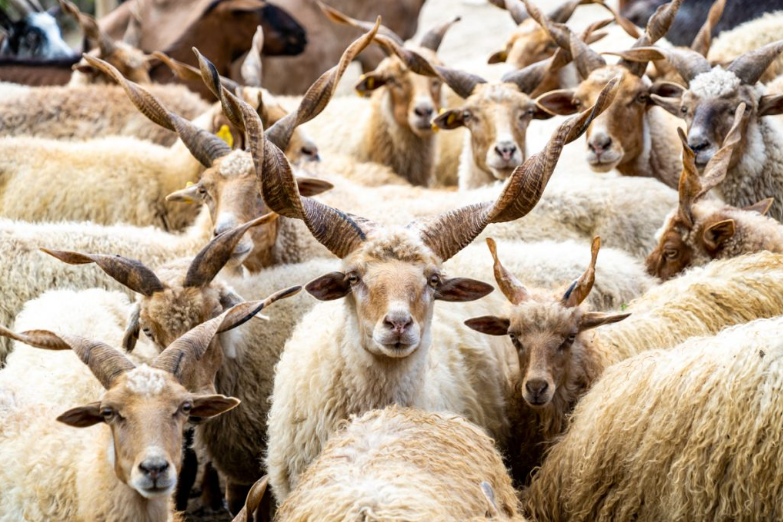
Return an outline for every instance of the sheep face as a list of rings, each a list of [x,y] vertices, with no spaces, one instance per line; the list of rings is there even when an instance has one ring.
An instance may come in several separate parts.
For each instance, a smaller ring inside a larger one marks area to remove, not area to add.
[[[532,119],[548,117],[527,94],[520,92],[516,85],[510,83],[498,84],[477,84],[461,109],[450,110],[441,114],[435,121],[439,128],[450,129],[465,126],[470,132],[471,149],[474,160],[478,168],[489,173],[498,180],[505,180],[512,174],[515,168],[523,163],[526,158],[526,131]]]
[[[111,430],[111,442],[106,451],[109,462],[113,465],[117,478],[146,498],[166,497],[173,492],[181,465],[182,432],[190,416],[201,417],[211,417],[236,406],[238,400],[212,395],[199,396],[189,393],[169,372],[141,365],[121,375],[100,401],[66,411],[57,420],[75,427],[87,427],[104,422]]]
[[[506,62],[518,70],[532,64],[546,59],[552,56],[558,48],[557,44],[547,35],[546,31],[533,20],[529,19],[521,23],[509,38],[503,51],[499,51],[490,57],[489,63]]]
[[[649,131],[646,126],[645,115],[648,109],[652,107],[650,94],[659,90],[657,86],[652,86],[648,79],[634,75],[624,67],[611,65],[594,70],[576,89],[555,91],[542,96],[538,101],[540,105],[555,114],[567,115],[577,112],[583,107],[592,105],[608,79],[618,76],[622,78],[614,103],[601,115],[592,122],[586,133],[587,149],[587,160],[591,168],[597,172],[607,172],[640,156],[649,144]]]
[[[407,69],[398,57],[388,57],[374,71],[363,76],[355,89],[362,94],[377,90],[382,99],[383,109],[390,118],[400,127],[408,130],[421,137],[431,136],[433,132],[431,122],[432,118],[442,108],[442,83],[440,79],[427,77],[416,74]],[[433,52],[423,49],[416,50],[431,59],[434,63],[438,63]]]
[[[345,297],[356,325],[363,348],[371,353],[392,358],[406,358],[421,348],[428,349],[431,324],[435,300],[468,301],[482,297],[491,291],[492,287],[478,281],[460,278],[448,278],[442,273],[439,260],[414,231],[407,228],[378,232],[363,245],[344,259],[344,271],[325,275],[307,285],[307,290],[318,299],[329,300]]]
[[[110,55],[102,53],[100,49],[95,49],[88,54],[99,58],[113,65],[127,79],[140,84],[147,84],[151,82],[149,74],[150,65],[148,56],[142,51],[123,42],[116,41]],[[111,79],[90,65],[83,59],[73,69],[90,76],[90,83],[113,83]]]

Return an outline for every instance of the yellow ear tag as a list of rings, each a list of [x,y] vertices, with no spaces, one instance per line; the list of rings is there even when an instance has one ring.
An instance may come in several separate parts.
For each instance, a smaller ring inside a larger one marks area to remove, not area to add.
[[[442,107],[441,109],[440,107],[438,114],[441,115],[446,112],[446,109]]]
[[[230,148],[233,148],[234,140],[229,128],[227,125],[222,125],[218,132],[216,134],[219,138],[223,140]]]
[[[431,128],[434,133],[436,133],[440,130],[438,126],[434,123],[431,123]]]
[[[456,118],[456,116],[452,113],[447,117],[446,122],[447,125],[452,125],[454,122]]]
[[[194,204],[195,202],[194,200],[188,197],[189,198],[184,199],[182,202],[186,204]],[[195,185],[192,181],[188,181],[186,184],[185,188],[188,188]]]
[[[369,77],[367,80],[367,85],[368,89],[372,90],[373,89],[375,84],[375,80],[374,77]]]

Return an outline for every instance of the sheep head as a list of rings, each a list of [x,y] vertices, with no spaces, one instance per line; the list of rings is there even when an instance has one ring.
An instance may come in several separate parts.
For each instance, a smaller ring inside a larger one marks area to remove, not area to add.
[[[431,136],[433,132],[431,121],[443,105],[442,94],[442,82],[440,78],[423,76],[408,68],[402,60],[393,55],[383,60],[376,69],[363,75],[354,88],[362,96],[372,93],[384,107],[384,112],[391,115],[396,125],[421,137]],[[403,45],[420,53],[434,63],[440,63],[436,54],[444,35],[451,26],[461,18],[457,17],[451,21],[441,24],[427,32],[417,44],[403,44],[401,38],[386,27],[378,31],[394,41],[398,45]],[[349,25],[367,30],[371,24],[353,19],[319,2],[321,8],[329,19],[337,23]]]
[[[667,60],[687,83],[688,89],[672,84],[668,97],[652,95],[652,101],[672,114],[685,120],[688,130],[688,144],[696,153],[695,162],[698,169],[702,171],[717,152],[733,125],[733,118],[736,108],[743,103],[747,108],[740,130],[745,136],[748,123],[753,119],[783,113],[783,95],[764,95],[762,90],[756,83],[772,61],[783,51],[783,41],[777,41],[748,52],[737,58],[725,69],[721,66],[714,67],[699,53],[691,50],[642,47],[620,53],[629,60]],[[730,168],[739,162],[745,149],[746,141],[744,136],[731,159]]]
[[[107,448],[117,478],[147,499],[169,497],[175,488],[181,464],[182,433],[189,418],[211,418],[236,407],[240,401],[233,398],[203,392],[204,380],[197,370],[216,333],[243,323],[260,310],[259,301],[240,304],[179,338],[148,365],[136,366],[121,352],[105,344],[80,337],[39,330],[17,333],[0,327],[0,334],[35,347],[53,350],[72,350],[89,368],[106,390],[100,400],[65,411],[57,420],[73,427],[82,428],[104,423],[111,429],[112,444]]]
[[[557,39],[573,56],[583,80],[577,88],[558,90],[542,95],[538,101],[539,105],[551,113],[563,115],[571,114],[592,103],[608,79],[618,76],[622,79],[618,91],[617,102],[592,123],[586,134],[588,163],[594,171],[603,173],[633,162],[644,152],[648,139],[645,120],[647,111],[653,106],[650,95],[657,94],[669,95],[670,91],[668,84],[653,84],[644,76],[645,64],[622,61],[616,65],[607,65],[604,59],[589,47],[583,39],[569,31],[567,27],[554,24],[545,19],[541,19],[542,25],[552,33],[559,35]],[[648,45],[663,36],[668,29],[681,3],[677,0],[660,8],[650,20],[644,35],[640,36],[635,45]]]
[[[590,311],[582,304],[591,291],[595,278],[595,267],[601,241],[597,237],[593,240],[591,262],[583,275],[571,284],[565,292],[558,292],[553,295],[549,292],[527,290],[510,272],[503,267],[499,259],[495,242],[490,238],[487,242],[494,261],[494,270],[496,282],[513,307],[507,317],[487,316],[471,319],[465,322],[467,326],[484,334],[509,337],[518,354],[521,374],[518,391],[529,405],[538,408],[544,408],[551,404],[556,397],[562,397],[566,403],[571,402],[573,394],[588,385],[596,376],[596,370],[587,354],[590,347],[581,334],[586,331],[601,325],[617,322],[626,318],[629,314],[609,315]]]
[[[564,145],[577,138],[593,118],[610,104],[615,83],[610,82],[596,106],[561,124],[543,152],[532,157],[512,175],[497,200],[468,206],[424,220],[414,222],[403,228],[383,228],[359,216],[353,216],[301,195],[298,191],[291,169],[281,151],[260,132],[260,121],[255,111],[238,100],[248,134],[258,138],[249,141],[258,173],[258,188],[269,207],[284,216],[303,220],[314,237],[343,261],[343,270],[318,278],[307,285],[307,290],[320,300],[346,299],[354,323],[362,338],[364,349],[391,358],[407,357],[428,341],[434,300],[469,301],[482,297],[491,291],[491,286],[475,280],[448,277],[442,270],[442,263],[463,249],[489,224],[515,220],[525,215],[535,206],[551,176]],[[306,95],[298,110],[304,118],[313,106]]]
[[[741,139],[740,130],[745,112],[745,104],[741,104],[736,110],[733,125],[726,137],[720,150],[709,161],[700,177],[695,161],[695,152],[688,146],[687,139],[682,130],[678,129],[683,149],[683,167],[679,184],[679,208],[667,218],[661,231],[658,245],[648,257],[646,262],[648,273],[665,280],[677,275],[689,267],[702,265],[719,256],[733,243],[738,242],[736,217],[742,217],[742,211],[766,213],[774,200],[770,198],[744,209],[737,209],[712,200],[703,199],[708,192],[719,185],[725,177],[734,151]]]
[[[68,264],[95,263],[112,278],[140,295],[138,302],[132,314],[123,342],[124,348],[129,351],[133,349],[141,331],[161,350],[171,346],[179,336],[219,315],[243,300],[227,284],[214,280],[218,273],[235,254],[237,246],[250,227],[261,225],[275,216],[271,214],[259,218],[216,237],[189,262],[173,262],[159,270],[157,274],[137,261],[122,257],[49,250],[43,251]],[[224,351],[233,356],[232,346],[222,347],[219,336],[214,338],[215,349],[211,349],[197,368],[206,375],[200,381],[202,386],[212,386],[213,375],[221,365]],[[259,308],[256,312],[280,299],[295,295],[300,288],[295,287],[274,294],[265,300],[258,302]],[[239,324],[230,327],[222,326],[219,333],[230,329]]]

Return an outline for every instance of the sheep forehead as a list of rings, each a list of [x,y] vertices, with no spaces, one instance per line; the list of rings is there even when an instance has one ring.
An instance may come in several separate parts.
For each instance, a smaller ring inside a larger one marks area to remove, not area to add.
[[[253,160],[250,154],[244,151],[239,150],[235,150],[220,160],[219,173],[225,177],[238,177],[251,172],[254,168]]]
[[[212,308],[219,306],[219,296],[216,290],[209,288],[195,288],[189,287],[185,288],[181,287],[169,288],[162,292],[158,292],[144,302],[142,314],[145,318],[153,320],[160,328],[163,334],[176,338],[205,320],[209,319],[209,313]]]
[[[145,65],[146,57],[142,51],[123,42],[115,42],[120,56],[118,56],[125,65],[130,68],[141,68]]]
[[[169,374],[163,370],[152,368],[146,365],[142,365],[129,371],[125,375],[124,385],[126,390],[135,395],[145,398],[152,398],[161,395],[166,390],[169,379]]]
[[[380,229],[371,235],[358,253],[364,261],[383,261],[392,259],[412,263],[425,263],[440,264],[432,251],[422,240],[418,232],[412,229],[395,227],[387,229]]]
[[[554,298],[550,294],[548,298],[539,297],[522,303],[513,309],[511,320],[511,329],[517,332],[521,335],[539,333],[564,334],[570,333],[578,316],[579,308],[566,308],[560,301],[561,293]]]
[[[726,70],[719,66],[707,72],[698,75],[689,83],[689,90],[694,94],[700,98],[711,98],[726,97],[737,94],[742,81],[732,72]]]
[[[507,83],[486,83],[484,84],[478,84],[468,101],[469,104],[480,108],[488,108],[491,104],[504,105],[512,105],[521,104],[530,101],[530,97],[519,91],[515,84]]]

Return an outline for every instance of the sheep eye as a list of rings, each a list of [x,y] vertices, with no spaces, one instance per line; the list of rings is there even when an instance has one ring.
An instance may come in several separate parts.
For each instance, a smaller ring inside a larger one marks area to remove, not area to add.
[[[581,107],[583,105],[582,101],[578,99],[574,99],[573,101],[573,105],[577,108]]]
[[[429,284],[433,287],[438,287],[441,283],[441,279],[439,275],[435,274],[434,274],[430,276],[429,280]]]
[[[688,108],[683,106],[680,110],[682,114],[687,114],[688,112]]]
[[[182,412],[183,413],[187,415],[189,414],[192,409],[192,403],[188,401],[182,404],[180,408]]]
[[[205,187],[201,185],[200,185],[198,189],[199,194],[204,195],[208,192],[207,191]]]
[[[150,329],[145,327],[142,331],[149,339],[154,341],[154,337]]]
[[[572,334],[568,336],[566,341],[567,341],[568,344],[573,344],[571,343],[575,342],[576,336],[576,334]]]
[[[114,416],[114,411],[112,408],[106,407],[101,410],[101,414],[103,417],[105,421],[107,421],[111,420]]]
[[[642,104],[646,104],[649,100],[649,96],[646,94],[640,94],[637,99],[638,102]]]
[[[463,122],[467,122],[471,119],[472,115],[469,111],[466,110],[465,112],[464,110],[462,116]]]
[[[359,282],[359,278],[358,274],[354,273],[349,273],[347,277],[349,284],[354,285],[358,283]]]
[[[679,254],[678,250],[670,249],[666,249],[668,250],[665,250],[664,254],[667,259],[675,259],[677,258]]]

